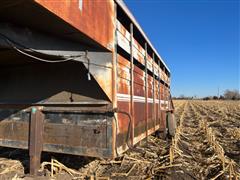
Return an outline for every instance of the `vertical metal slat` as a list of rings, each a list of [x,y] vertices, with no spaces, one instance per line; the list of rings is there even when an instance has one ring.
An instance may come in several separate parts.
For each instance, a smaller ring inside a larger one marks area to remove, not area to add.
[[[153,85],[152,83],[153,89],[153,110],[152,108],[153,116],[152,117],[154,121],[154,131],[156,131],[155,126],[156,128],[156,117],[155,102],[155,65],[154,64],[155,60],[155,56],[153,52],[152,62],[153,74]]]
[[[131,36],[130,41],[130,63],[131,61],[130,68],[130,102],[131,106],[130,110],[132,111],[130,111],[132,118],[131,132],[131,136],[132,146],[134,143],[133,138],[134,140],[134,125],[135,121],[134,114],[134,99],[133,101],[134,93],[134,79],[133,72],[134,64],[133,60],[134,62],[133,55],[133,25],[131,22],[130,27],[130,32]]]
[[[158,70],[158,88],[159,96],[158,94],[159,100],[158,98],[159,102],[159,106],[158,109],[159,111],[158,110],[159,118],[159,124],[160,126],[161,118],[161,93],[160,95],[161,92],[160,87],[161,83],[160,78],[161,80],[160,75],[160,60],[158,60],[158,67],[159,65]]]
[[[147,67],[147,43],[145,43],[145,114],[146,130],[146,142],[148,139],[148,74],[147,70],[148,72]]]

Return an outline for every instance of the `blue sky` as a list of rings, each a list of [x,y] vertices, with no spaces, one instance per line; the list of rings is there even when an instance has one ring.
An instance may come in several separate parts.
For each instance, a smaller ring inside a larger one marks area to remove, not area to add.
[[[216,95],[219,87],[221,95],[225,89],[240,89],[240,49],[239,45],[240,41],[240,11],[240,1],[226,0],[136,0],[125,0],[125,2],[161,56],[167,64],[171,71],[172,79],[171,89],[173,96],[178,96],[182,94],[189,96],[197,95],[199,97],[210,95]]]

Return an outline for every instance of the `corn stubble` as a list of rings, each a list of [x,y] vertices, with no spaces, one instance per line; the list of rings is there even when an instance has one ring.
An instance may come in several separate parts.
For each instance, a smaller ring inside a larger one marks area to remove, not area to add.
[[[45,179],[102,179],[213,179],[240,179],[240,103],[236,101],[187,101],[179,100],[174,102],[175,106],[175,116],[178,125],[175,135],[172,139],[164,140],[158,138],[154,136],[150,136],[147,143],[144,141],[116,159],[108,160],[66,155],[63,156],[54,154],[44,153],[41,168],[42,178]],[[0,179],[28,179],[24,173],[28,168],[28,159],[27,152],[22,150],[2,148],[0,151]]]

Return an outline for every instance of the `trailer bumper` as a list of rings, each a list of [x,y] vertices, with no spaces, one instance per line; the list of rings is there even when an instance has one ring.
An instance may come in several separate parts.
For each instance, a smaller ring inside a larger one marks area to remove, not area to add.
[[[97,157],[111,158],[114,157],[113,146],[113,122],[113,117],[111,113],[98,112],[98,113],[78,111],[63,111],[64,107],[60,112],[58,108],[43,108],[35,107],[33,108],[21,109],[15,108],[9,109],[0,109],[0,146],[27,149],[39,149],[44,151],[51,152]]]

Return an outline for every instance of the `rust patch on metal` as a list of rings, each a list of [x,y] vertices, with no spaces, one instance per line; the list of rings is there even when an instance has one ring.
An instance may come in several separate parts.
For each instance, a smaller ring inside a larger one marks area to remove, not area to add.
[[[114,1],[109,1],[95,0],[94,2],[86,0],[82,1],[81,8],[79,8],[79,1],[77,0],[65,1],[61,1],[56,3],[56,1],[42,0],[34,0],[38,3],[53,13],[85,34],[99,43],[106,48],[112,51],[114,44],[114,15]]]

